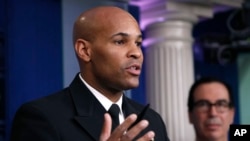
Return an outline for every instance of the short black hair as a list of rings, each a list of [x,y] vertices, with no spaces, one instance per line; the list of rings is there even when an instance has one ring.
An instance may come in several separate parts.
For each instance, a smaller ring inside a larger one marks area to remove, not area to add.
[[[203,84],[211,83],[212,82],[216,82],[220,83],[224,85],[228,91],[230,103],[230,107],[234,107],[234,103],[233,98],[232,90],[228,83],[227,83],[224,81],[215,77],[207,76],[209,77],[203,77],[194,82],[189,91],[188,102],[188,111],[191,112],[193,110],[194,106],[194,92],[197,88],[198,87]]]

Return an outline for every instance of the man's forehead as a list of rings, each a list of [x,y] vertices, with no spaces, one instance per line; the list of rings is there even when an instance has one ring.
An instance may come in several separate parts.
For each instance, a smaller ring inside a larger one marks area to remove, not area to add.
[[[219,83],[216,83],[212,82],[214,83],[209,83],[203,84],[198,87],[197,88],[194,92],[194,99],[201,99],[214,100],[212,101],[216,100],[220,100],[222,99],[229,100],[229,93],[225,86],[223,84]]]
[[[127,24],[122,23],[122,21],[116,21],[118,22],[113,22],[109,24],[101,25],[101,27],[99,27],[103,29],[102,32],[109,34],[110,38],[111,36],[113,37],[117,36],[130,37],[141,37],[142,35],[141,31],[138,26],[137,23],[133,22],[131,22]]]

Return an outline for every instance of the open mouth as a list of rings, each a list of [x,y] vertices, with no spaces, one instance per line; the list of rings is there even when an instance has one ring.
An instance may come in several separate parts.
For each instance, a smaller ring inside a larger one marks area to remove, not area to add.
[[[136,64],[129,66],[126,70],[131,74],[137,76],[139,76],[141,72],[141,68],[140,65],[137,65]]]

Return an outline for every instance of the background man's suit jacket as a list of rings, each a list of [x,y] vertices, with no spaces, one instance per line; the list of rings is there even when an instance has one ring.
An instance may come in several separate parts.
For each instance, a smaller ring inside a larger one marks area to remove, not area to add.
[[[66,88],[61,91],[43,98],[24,104],[19,108],[15,116],[13,123],[11,137],[11,141],[98,141],[101,131],[103,124],[105,109],[88,89],[80,79],[77,73],[75,78],[68,88]],[[149,121],[149,126],[141,133],[146,133],[147,131],[152,130],[156,133],[155,141],[168,141],[167,132],[164,123],[159,114],[151,109],[147,111],[145,118]],[[138,114],[142,110],[144,106],[133,101],[125,96],[124,96],[122,105],[125,116],[129,116],[132,112]]]

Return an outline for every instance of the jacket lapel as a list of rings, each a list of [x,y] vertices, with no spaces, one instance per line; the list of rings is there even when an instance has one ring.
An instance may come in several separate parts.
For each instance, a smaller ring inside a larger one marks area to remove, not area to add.
[[[103,126],[103,120],[100,120],[100,116],[99,118],[89,116],[87,117],[74,116],[76,117],[74,118],[79,124],[83,129],[84,130],[95,140],[99,140],[100,135],[101,131],[101,127]]]
[[[134,113],[134,114],[138,114],[138,110],[130,104],[130,99],[128,98],[124,95],[123,96],[123,101],[122,108],[124,112],[125,118],[131,114]]]
[[[88,89],[80,79],[78,75],[77,73],[77,75],[71,84],[69,88],[70,88],[71,95],[73,100],[74,105],[75,103],[75,108],[77,113],[75,117],[74,118],[79,125],[95,140],[99,140],[99,137],[102,129],[104,118],[104,114],[106,111],[102,105],[99,102]]]

